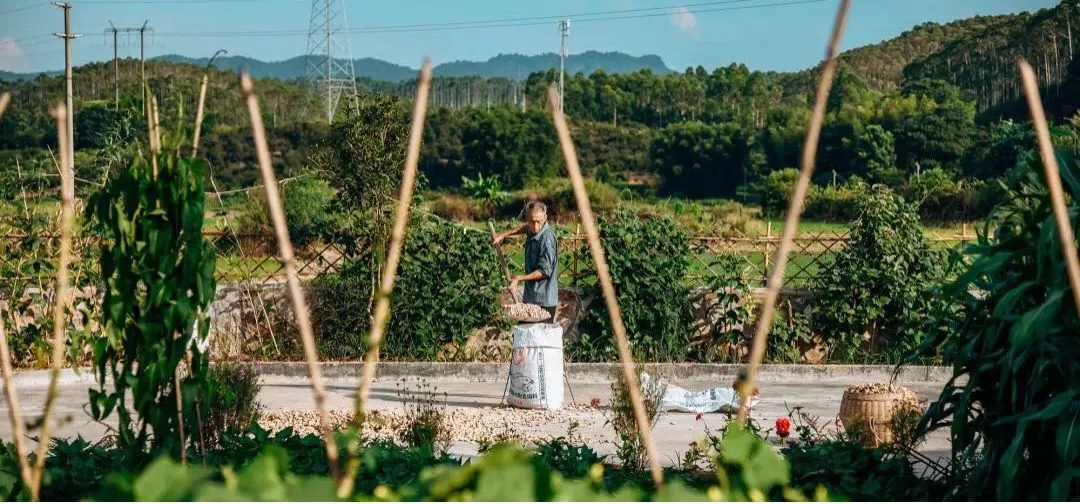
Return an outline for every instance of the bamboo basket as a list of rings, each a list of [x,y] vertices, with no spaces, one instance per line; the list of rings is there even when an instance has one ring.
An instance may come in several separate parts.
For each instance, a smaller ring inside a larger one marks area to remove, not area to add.
[[[894,392],[878,393],[866,393],[847,390],[844,394],[840,407],[839,417],[845,426],[854,425],[861,420],[867,423],[870,433],[870,438],[867,442],[873,447],[877,447],[882,444],[892,442],[893,436],[891,422],[895,413],[900,410],[903,394]]]

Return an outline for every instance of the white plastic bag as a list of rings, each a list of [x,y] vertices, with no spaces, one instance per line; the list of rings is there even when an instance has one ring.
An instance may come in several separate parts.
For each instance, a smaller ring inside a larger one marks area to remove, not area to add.
[[[508,405],[522,408],[556,410],[562,407],[564,398],[563,381],[562,327],[556,324],[526,324],[513,327],[512,359],[510,367]]]
[[[666,383],[666,391],[661,404],[661,411],[670,411],[696,413],[707,413],[718,412],[737,413],[740,406],[740,400],[734,389],[729,387],[718,387],[692,391],[671,385]],[[652,379],[648,374],[642,373],[641,378],[644,388],[644,383]],[[753,396],[749,407],[753,408],[758,403],[758,396]]]

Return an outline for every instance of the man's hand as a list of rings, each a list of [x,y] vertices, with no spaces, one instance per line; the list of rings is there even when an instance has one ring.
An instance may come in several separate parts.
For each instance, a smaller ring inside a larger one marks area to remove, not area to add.
[[[515,297],[516,296],[517,288],[519,281],[519,277],[515,277],[511,279],[509,286],[510,291],[515,293]]]
[[[505,234],[496,234],[492,236],[492,243],[496,246],[500,246],[504,240],[505,240],[506,236]]]

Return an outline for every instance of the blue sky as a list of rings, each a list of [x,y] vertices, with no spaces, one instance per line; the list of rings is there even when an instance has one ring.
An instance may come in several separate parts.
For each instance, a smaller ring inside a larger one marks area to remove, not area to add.
[[[839,0],[824,0],[795,4],[796,0],[682,0],[553,0],[527,2],[519,0],[333,0],[345,2],[350,27],[355,31],[376,27],[562,15],[640,9],[631,13],[612,13],[604,16],[638,16],[649,13],[650,17],[572,23],[568,50],[575,54],[586,50],[621,51],[634,55],[657,54],[675,70],[700,64],[709,69],[737,61],[759,70],[792,70],[810,67],[820,59]],[[73,0],[72,31],[84,35],[73,44],[73,60],[78,64],[112,57],[112,39],[102,34],[110,20],[118,27],[138,26],[148,19],[156,34],[147,36],[147,56],[176,53],[194,57],[209,56],[218,49],[264,60],[282,60],[305,53],[312,0],[117,0]],[[456,60],[485,60],[500,53],[558,52],[559,37],[554,20],[537,20],[538,25],[441,30],[352,33],[349,38],[353,57],[374,57],[416,68],[425,55],[437,63]],[[1056,5],[1058,0],[855,0],[843,45],[845,49],[889,39],[925,21],[945,22],[971,16],[1035,10]],[[63,68],[62,41],[47,35],[63,29],[62,12],[44,0],[0,0],[0,69],[28,72]],[[121,36],[120,56],[138,56],[138,38]],[[221,32],[281,32],[274,36],[236,36]]]

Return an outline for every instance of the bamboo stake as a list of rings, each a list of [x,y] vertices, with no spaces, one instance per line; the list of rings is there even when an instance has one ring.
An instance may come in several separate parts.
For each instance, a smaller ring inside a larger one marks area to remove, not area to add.
[[[178,365],[173,374],[176,397],[178,428],[180,439],[180,453],[182,466],[187,464],[186,437],[183,413],[183,404],[181,388],[180,373],[180,366]]]
[[[54,298],[52,356],[50,381],[45,403],[40,438],[36,453],[34,476],[34,483],[31,488],[31,496],[34,501],[40,498],[40,489],[50,437],[50,421],[57,393],[57,384],[64,355],[64,346],[66,323],[66,308],[68,304],[68,269],[71,258],[71,249],[74,194],[73,173],[69,172],[72,160],[67,159],[70,140],[67,136],[66,122],[68,112],[63,105],[56,107],[55,114],[58,130],[58,145],[62,167],[61,188],[62,201],[61,210],[61,218],[60,261],[56,276],[56,286]]]
[[[319,417],[321,435],[325,440],[328,463],[331,475],[336,482],[339,478],[338,449],[329,422],[325,405],[326,395],[318,361],[307,305],[303,295],[298,277],[293,248],[289,236],[281,199],[272,165],[259,106],[249,74],[245,71],[241,76],[241,88],[248,107],[259,166],[264,183],[271,218],[277,237],[279,252],[286,272],[289,292],[301,338],[312,384],[314,401]]]
[[[759,366],[763,358],[779,291],[783,283],[783,278],[810,182],[815,166],[815,160],[828,98],[838,62],[836,58],[852,0],[841,0],[839,8],[827,50],[814,105],[813,113],[805,140],[800,173],[788,209],[781,240],[767,286],[765,297],[753,340],[745,378],[739,391],[740,407],[737,419],[740,424],[744,424],[748,416],[751,391],[754,387]]]
[[[153,172],[153,178],[156,179],[158,175],[158,154],[161,150],[161,143],[158,107],[156,96],[151,96],[151,119],[152,121],[150,135],[152,168]]]
[[[380,347],[389,315],[389,303],[399,263],[413,194],[423,132],[431,75],[431,59],[425,58],[421,71],[414,106],[405,167],[404,169],[391,237],[391,241],[378,292],[369,342],[370,347],[366,353],[362,377],[356,397],[355,411],[358,415],[364,412],[379,358]]]
[[[1080,313],[1080,261],[1078,257],[1075,237],[1069,219],[1056,156],[1054,152],[1038,87],[1032,67],[1027,61],[1020,59],[1018,64],[1040,149],[1046,181],[1060,238],[1062,250],[1065,259],[1067,271],[1076,309]]]
[[[518,301],[514,292],[510,288],[512,277],[507,264],[501,245],[495,245],[493,244],[501,269],[508,284],[507,287],[507,291],[510,295],[511,300],[516,304]],[[493,223],[489,221],[488,224],[489,230],[493,239],[497,236]]]
[[[197,158],[201,134],[201,129],[204,116],[204,111],[205,101],[208,85],[208,73],[202,77],[200,88],[200,92],[196,116],[196,121],[193,139],[192,156]]]
[[[7,335],[2,313],[0,313],[0,369],[3,375],[5,396],[7,401],[15,448],[19,466],[20,477],[26,486],[32,488],[33,482],[32,472],[23,438],[23,421],[14,380]],[[0,95],[0,116],[1,118],[10,102],[10,92],[5,92]],[[21,182],[22,178],[18,160],[16,158],[16,164]],[[25,198],[25,186],[22,191],[24,210],[26,205]]]
[[[651,476],[657,488],[663,487],[663,475],[641,394],[639,380],[634,368],[634,362],[617,299],[584,183],[574,146],[572,142],[564,115],[557,107],[552,106],[551,111],[572,184],[579,213],[584,226],[586,235],[615,335],[622,370],[632,404],[641,442],[645,447],[649,459]],[[549,104],[558,103],[558,93],[553,85],[549,90]]]
[[[0,368],[3,374],[4,384],[4,391],[8,406],[9,414],[21,479],[28,488],[32,488],[34,479],[32,473],[23,439],[24,435],[24,429],[21,411],[14,382],[9,345],[2,315],[0,313]]]

